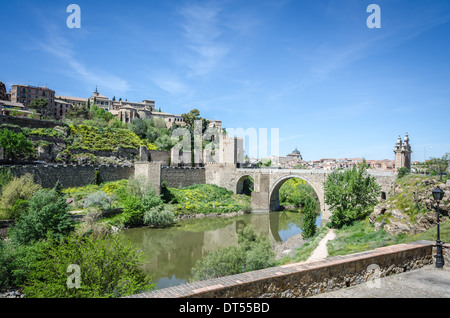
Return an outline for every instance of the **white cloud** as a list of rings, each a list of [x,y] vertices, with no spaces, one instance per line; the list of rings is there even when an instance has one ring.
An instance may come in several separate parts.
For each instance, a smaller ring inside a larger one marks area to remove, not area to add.
[[[207,4],[202,6],[194,4],[180,9],[179,12],[183,19],[181,25],[183,29],[183,36],[186,42],[186,50],[180,55],[180,62],[189,68],[191,75],[205,75],[214,71],[219,65],[225,56],[230,52],[230,46],[219,39],[222,34],[222,29],[220,24],[219,15],[222,10],[215,6]]]
[[[153,81],[158,87],[171,94],[176,94],[176,95],[188,93],[190,89],[189,88],[186,84],[179,80],[176,76],[172,75],[155,75],[157,76],[153,76]]]
[[[72,46],[68,41],[61,37],[54,26],[47,24],[47,38],[42,42],[38,42],[37,49],[38,49],[51,55],[56,58],[66,66],[60,72],[79,81],[88,86],[93,87],[98,86],[104,91],[114,92],[114,94],[122,95],[131,89],[127,81],[115,75],[105,71],[88,66],[77,58],[76,57],[76,53]]]

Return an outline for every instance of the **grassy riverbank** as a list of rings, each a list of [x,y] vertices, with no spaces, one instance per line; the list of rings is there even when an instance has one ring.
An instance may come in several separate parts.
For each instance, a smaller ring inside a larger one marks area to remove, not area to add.
[[[424,232],[417,234],[402,234],[392,235],[383,230],[375,231],[374,226],[367,220],[363,220],[350,226],[346,226],[335,231],[337,237],[333,240],[328,242],[327,247],[330,256],[350,254],[370,250],[379,247],[416,241],[423,240],[435,241],[437,236],[437,231],[436,226],[433,227]],[[440,231],[441,241],[446,242],[450,242],[450,221],[441,223]]]

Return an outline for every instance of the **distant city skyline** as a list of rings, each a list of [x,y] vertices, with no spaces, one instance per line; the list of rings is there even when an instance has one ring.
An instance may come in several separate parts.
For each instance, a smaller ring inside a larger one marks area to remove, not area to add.
[[[3,62],[0,80],[6,84],[8,91],[15,84],[45,86],[55,91],[57,95],[89,98],[97,87],[102,95],[140,102],[146,99],[154,100],[157,108],[177,115],[198,108],[202,117],[222,121],[223,128],[263,129],[279,128],[279,156],[286,156],[297,147],[306,161],[330,158],[394,159],[394,146],[399,135],[403,138],[408,131],[412,149],[412,161],[423,161],[425,157],[439,157],[450,150],[450,129],[447,123],[450,116],[450,45],[447,40],[450,34],[450,2],[441,0],[431,1],[324,1],[300,0],[270,1],[260,0],[236,1],[148,1],[142,2],[74,1],[81,9],[81,28],[68,28],[66,21],[70,14],[66,11],[69,2],[18,0],[0,2],[0,27],[4,35],[0,57]],[[368,28],[366,21],[370,14],[365,9],[374,2],[380,7],[381,28]]]

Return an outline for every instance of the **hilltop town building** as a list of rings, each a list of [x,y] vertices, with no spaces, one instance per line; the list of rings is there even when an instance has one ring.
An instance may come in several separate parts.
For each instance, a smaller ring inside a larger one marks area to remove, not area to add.
[[[407,131],[404,139],[403,142],[400,136],[399,136],[394,148],[395,158],[395,171],[398,171],[400,168],[405,167],[411,170],[411,152],[412,154],[411,146],[409,143],[409,137]]]
[[[39,98],[43,98],[48,100],[48,106],[49,110],[54,109],[55,103],[55,91],[50,89],[46,87],[41,87],[26,85],[13,85],[11,89],[11,102],[19,103],[23,104],[26,108],[30,105],[32,101]]]
[[[0,100],[7,101],[9,101],[9,96],[7,94],[6,87],[4,83],[0,82]]]

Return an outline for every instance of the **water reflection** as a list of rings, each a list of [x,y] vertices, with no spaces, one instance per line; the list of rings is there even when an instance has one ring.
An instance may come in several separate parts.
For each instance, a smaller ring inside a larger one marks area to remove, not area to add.
[[[294,235],[301,233],[300,225],[302,214],[284,211],[259,214],[248,214],[230,218],[225,217],[196,219],[179,221],[176,226],[165,229],[137,228],[126,230],[121,233],[132,241],[137,248],[142,250],[148,261],[144,268],[152,277],[158,288],[163,288],[188,282],[191,275],[191,270],[197,261],[208,253],[217,249],[237,245],[237,237],[238,229],[243,227],[247,224],[251,224],[256,231],[268,237],[270,241],[282,242]],[[317,224],[320,226],[320,216]]]

